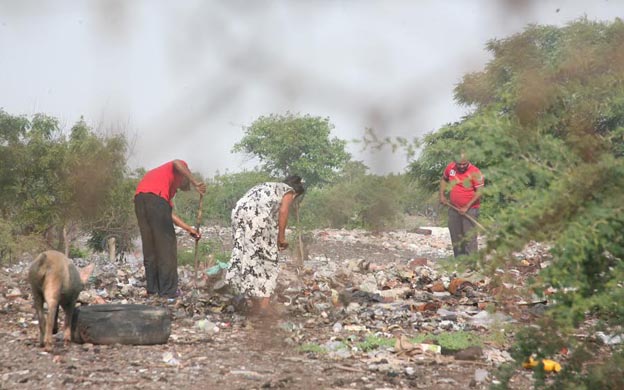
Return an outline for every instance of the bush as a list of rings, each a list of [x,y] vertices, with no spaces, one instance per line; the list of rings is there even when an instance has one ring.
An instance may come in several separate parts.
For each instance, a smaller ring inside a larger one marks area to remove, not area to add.
[[[202,224],[218,224],[224,226],[230,226],[231,212],[238,200],[252,187],[260,183],[268,181],[280,181],[283,179],[273,179],[266,173],[259,171],[249,171],[240,173],[217,175],[211,180],[207,182],[207,191],[203,198],[202,215]],[[197,217],[198,203],[198,194],[194,190],[186,192],[179,191],[175,198],[175,205],[176,213],[184,220],[191,224],[195,223]]]
[[[466,75],[454,92],[457,102],[475,108],[458,123],[448,125],[424,138],[420,155],[410,169],[422,187],[434,192],[443,164],[452,159],[454,153],[462,149],[469,152],[471,161],[481,169],[488,181],[483,193],[485,206],[480,217],[490,232],[481,264],[490,271],[507,266],[516,261],[511,254],[531,240],[550,243],[552,264],[540,272],[528,290],[539,293],[552,287],[557,293],[549,297],[550,306],[539,323],[517,334],[516,358],[521,361],[533,353],[550,358],[564,347],[573,351],[556,380],[547,383],[536,374],[536,386],[550,388],[622,388],[615,380],[622,361],[623,344],[616,345],[599,355],[600,349],[577,336],[602,330],[610,334],[621,334],[624,318],[622,281],[624,277],[624,250],[622,205],[624,201],[624,89],[611,87],[624,83],[624,61],[612,55],[621,47],[624,34],[624,21],[617,19],[611,23],[595,22],[582,18],[563,27],[532,25],[523,32],[504,39],[489,41],[487,47],[494,57],[482,71]]]
[[[225,250],[218,241],[209,239],[205,240],[203,239],[199,241],[197,250],[198,252],[198,262],[204,264],[209,256],[213,257],[215,263],[229,263],[231,253]],[[194,247],[188,248],[178,247],[178,265],[189,265],[194,266],[195,252]]]
[[[401,219],[411,198],[411,186],[402,175],[379,176],[375,175],[361,175],[350,180],[338,182],[320,189],[312,189],[306,195],[301,205],[302,223],[309,228],[331,227],[338,228],[362,228],[376,230],[382,230],[395,226]]]
[[[37,253],[43,251],[46,246],[43,238],[39,235],[32,234],[30,235],[20,235],[16,234],[15,229],[11,222],[6,220],[0,219],[0,264],[9,263],[13,262],[20,254],[25,252],[30,253]]]
[[[87,258],[88,254],[86,250],[76,247],[72,245],[69,250],[69,258],[80,258],[82,259]]]

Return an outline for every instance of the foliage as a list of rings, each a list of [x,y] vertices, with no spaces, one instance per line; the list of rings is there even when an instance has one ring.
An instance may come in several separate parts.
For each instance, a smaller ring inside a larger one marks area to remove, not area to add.
[[[222,226],[229,226],[231,222],[231,211],[234,207],[237,201],[252,187],[260,183],[270,181],[279,181],[283,180],[270,177],[267,173],[260,171],[246,171],[242,172],[229,174],[217,174],[211,179],[203,179],[207,185],[207,190],[202,202],[202,224],[218,224]],[[184,220],[194,225],[197,219],[199,195],[196,191],[192,190],[187,192],[179,191],[174,199],[175,212]],[[203,177],[198,173],[192,173],[198,178]]]
[[[210,189],[204,201],[204,212],[205,218],[218,221],[227,226],[231,224],[231,210],[235,207],[236,203],[249,189],[258,184],[269,181],[280,181],[284,179],[271,178],[267,173],[260,171],[247,171],[238,173],[218,175],[213,178],[210,184]]]
[[[17,234],[28,234],[32,232],[43,232],[60,219],[62,199],[67,198],[67,191],[63,186],[63,163],[66,153],[66,146],[56,120],[38,113],[30,120],[24,117],[14,117],[0,110],[0,141],[0,155],[2,159],[2,171],[0,175],[3,186],[0,207],[2,218],[13,221],[13,226]]]
[[[72,245],[69,249],[69,258],[86,258],[88,254],[88,252],[81,248]]]
[[[71,240],[71,233],[80,230],[110,224],[107,214],[118,201],[113,195],[125,173],[126,140],[122,135],[96,135],[81,118],[67,133],[60,127],[57,119],[43,114],[36,114],[30,119],[24,116],[13,116],[0,109],[0,182],[2,186],[0,193],[0,216],[6,221],[11,220],[11,233],[14,238],[31,234],[47,236],[49,244],[60,250],[70,246],[70,242],[64,242],[65,238]],[[53,234],[57,234],[58,242],[52,242]]]
[[[441,346],[443,350],[452,351],[458,351],[473,346],[482,346],[483,344],[482,335],[475,332],[456,331],[452,332],[445,332],[437,334],[433,334],[429,333],[425,334],[421,334],[409,340],[414,344],[423,343],[429,343]]]
[[[392,226],[398,222],[402,214],[409,209],[415,211],[414,201],[417,191],[414,187],[412,180],[403,175],[391,175],[386,177],[367,174],[368,167],[359,162],[349,162],[333,181],[320,188],[308,188],[301,204],[301,222],[304,228],[335,227],[348,227],[369,228],[378,230]],[[203,201],[203,223],[229,226],[231,211],[237,202],[250,188],[259,183],[269,181],[279,181],[279,178],[273,178],[265,172],[257,170],[237,173],[217,175],[208,182],[208,189]],[[175,211],[185,220],[194,222],[197,214],[197,194],[192,192],[179,192],[175,199]],[[294,228],[294,218],[289,224]]]
[[[193,248],[183,247],[178,246],[177,256],[178,266],[188,265],[192,266],[194,265],[195,253]],[[199,262],[199,258],[198,256],[198,260]],[[199,252],[199,247],[198,250]]]
[[[375,230],[382,230],[391,226],[397,222],[409,204],[412,194],[411,182],[403,175],[378,176],[361,172],[351,175],[344,175],[336,182],[319,189],[313,189],[308,192],[302,204],[301,213],[302,224],[312,227],[322,227],[327,226],[334,227],[363,228]]]
[[[242,152],[259,159],[262,164],[262,169],[273,176],[282,177],[292,174],[297,174],[303,178],[309,187],[320,186],[331,181],[339,171],[350,158],[349,154],[345,151],[346,142],[335,137],[330,139],[330,134],[333,127],[328,118],[313,117],[309,115],[304,116],[287,113],[283,115],[272,115],[260,117],[245,129],[245,137],[233,147],[233,152]]]
[[[110,187],[108,196],[103,200],[104,204],[98,217],[90,222],[88,226],[91,232],[88,244],[90,248],[96,251],[107,251],[106,242],[110,237],[114,237],[115,241],[118,259],[123,258],[124,255],[134,249],[133,238],[138,235],[138,227],[134,211],[133,195],[139,180],[142,174],[139,170],[130,174],[124,174],[115,181]]]
[[[623,297],[624,257],[622,240],[624,192],[624,23],[619,18],[609,24],[581,19],[561,28],[550,26],[530,26],[523,32],[502,40],[491,40],[487,47],[494,57],[482,71],[466,75],[455,91],[456,101],[474,108],[473,112],[458,123],[450,124],[423,139],[421,153],[409,171],[422,186],[434,192],[444,164],[451,161],[459,149],[466,149],[472,162],[482,170],[487,180],[482,211],[482,220],[490,230],[485,251],[489,253],[487,267],[493,269],[509,258],[509,252],[522,248],[529,239],[553,243],[553,262],[530,287],[537,292],[551,286],[559,292],[552,298],[557,304],[547,312],[547,319],[537,333],[533,328],[530,337],[518,338],[523,354],[579,344],[572,336],[577,327],[589,317],[599,326],[617,332],[624,319],[624,311],[619,303]],[[583,362],[591,359],[595,349],[578,347],[577,364],[567,365],[566,383],[582,388],[596,379],[583,370]],[[622,345],[613,351],[612,359],[621,358]],[[607,373],[613,364],[608,360],[602,366]]]
[[[210,255],[214,257],[215,262],[220,263],[226,263],[226,264],[230,262],[231,255],[231,251],[226,250],[222,241],[214,239],[209,239],[204,242],[205,248],[205,254]]]
[[[186,222],[189,224],[195,226],[199,209],[199,194],[192,185],[188,191],[178,190],[173,200],[174,212]],[[206,200],[210,195],[212,191],[212,188],[207,188],[207,191],[202,200],[202,222],[207,218],[204,214]],[[199,180],[204,182],[208,185],[206,180],[199,172],[192,172],[193,176]]]
[[[0,218],[0,264],[6,263],[10,263],[14,260],[19,259],[19,255],[24,252],[29,253],[35,253],[40,252],[46,248],[46,245],[42,236],[36,235],[18,235],[14,226],[11,221]]]
[[[396,343],[396,338],[387,338],[381,337],[374,335],[369,335],[361,342],[356,344],[357,348],[363,351],[363,352],[367,352],[376,349],[380,347],[393,347]]]
[[[427,343],[441,346],[443,350],[452,351],[458,351],[473,346],[483,346],[483,341],[480,334],[474,332],[457,331],[453,332],[446,332],[438,334],[426,333],[418,335],[409,339],[410,343],[415,344]],[[368,335],[363,341],[356,344],[359,349],[365,352],[376,349],[380,347],[394,347],[396,343],[396,338],[387,338],[374,335]]]
[[[327,350],[323,347],[315,343],[307,343],[303,344],[298,348],[300,352],[306,353],[325,354],[327,353]]]
[[[215,263],[229,263],[231,254],[231,252],[225,250],[222,244],[216,240],[212,239],[201,239],[197,245],[198,257],[198,261],[202,263],[206,263],[208,258],[211,257]],[[186,248],[178,247],[178,265],[194,265],[195,253],[194,247],[192,248]]]

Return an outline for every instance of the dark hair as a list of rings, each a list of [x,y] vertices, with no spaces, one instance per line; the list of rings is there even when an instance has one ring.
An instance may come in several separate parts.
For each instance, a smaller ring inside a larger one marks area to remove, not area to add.
[[[289,175],[283,182],[288,185],[294,189],[296,194],[298,195],[302,195],[305,191],[305,189],[303,185],[304,183],[301,177],[297,175]]]

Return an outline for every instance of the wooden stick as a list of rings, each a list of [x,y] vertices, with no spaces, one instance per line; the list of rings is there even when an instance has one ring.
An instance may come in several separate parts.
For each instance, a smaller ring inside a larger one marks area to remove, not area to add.
[[[197,287],[197,282],[198,260],[198,247],[199,239],[196,239],[195,243],[194,256],[194,286]],[[196,229],[199,234],[200,230],[200,227],[202,215],[203,194],[201,193],[200,193],[198,213],[197,212],[196,225]]]
[[[464,213],[462,214],[458,208],[449,203],[444,203],[446,206],[453,209],[465,217],[474,224],[478,227],[482,229],[483,231],[487,232],[487,229],[482,225],[475,219],[470,215],[466,213]]]
[[[339,364],[334,364],[324,369],[327,370],[328,370],[332,368],[337,368],[345,371],[361,373],[368,372],[361,369],[353,367],[343,365]]]
[[[299,215],[299,208],[300,200],[299,202],[295,202],[295,211],[297,223],[297,232],[298,238],[299,254],[300,260],[298,263],[299,266],[303,267],[304,259],[304,251],[302,238],[301,231]]]

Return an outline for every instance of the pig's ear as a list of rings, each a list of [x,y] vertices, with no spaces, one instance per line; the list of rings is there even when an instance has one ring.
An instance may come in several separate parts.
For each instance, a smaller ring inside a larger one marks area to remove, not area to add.
[[[94,269],[95,265],[93,262],[85,267],[79,270],[80,278],[83,284],[85,284],[89,278]]]

